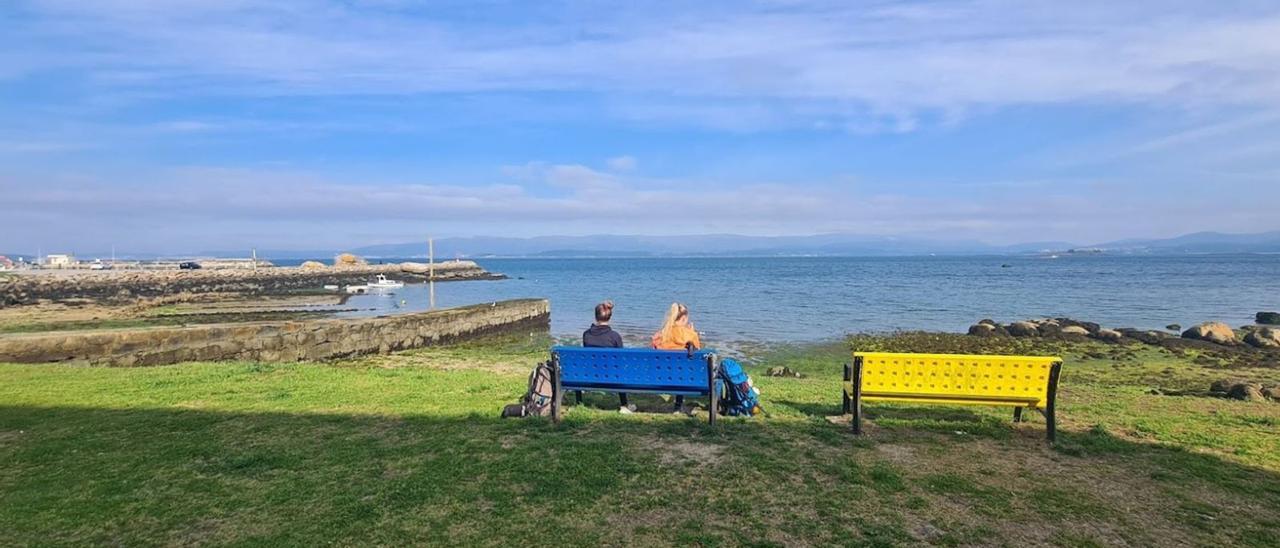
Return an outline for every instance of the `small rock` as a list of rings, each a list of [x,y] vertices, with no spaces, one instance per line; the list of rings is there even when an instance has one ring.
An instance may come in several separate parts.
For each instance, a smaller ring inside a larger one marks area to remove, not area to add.
[[[1241,384],[1245,384],[1243,380],[1237,379],[1221,379],[1223,380],[1214,381],[1210,387],[1210,392],[1218,394],[1224,395],[1230,391],[1231,387]]]
[[[1035,322],[1037,326],[1040,336],[1051,336],[1060,334],[1062,331],[1062,327],[1056,320],[1044,320]]]
[[[1280,312],[1257,312],[1255,319],[1255,323],[1266,325],[1280,325]]]
[[[1280,384],[1275,386],[1267,387],[1262,390],[1262,395],[1276,402],[1280,402]]]
[[[1089,331],[1083,327],[1077,326],[1068,326],[1061,329],[1061,333],[1064,335],[1072,335],[1085,336],[1089,335]]]
[[[1095,333],[1102,328],[1099,324],[1092,322],[1079,321],[1069,318],[1056,318],[1057,322],[1062,326],[1076,326],[1083,327],[1091,333]]]
[[[1262,327],[1247,334],[1244,339],[1246,343],[1257,348],[1280,348],[1280,329],[1266,327]]]
[[[938,528],[928,523],[924,523],[912,529],[912,536],[917,540],[927,542],[932,542],[945,536],[945,532]]]
[[[1110,329],[1099,329],[1093,336],[1098,339],[1109,342],[1118,342],[1123,339],[1123,335],[1118,331]]]
[[[770,367],[766,372],[766,376],[775,377],[784,377],[801,378],[801,374],[792,370],[787,367]]]
[[[1158,345],[1163,341],[1172,337],[1170,334],[1154,330],[1140,330],[1129,328],[1123,328],[1115,330],[1121,333],[1125,337],[1130,338],[1146,344],[1154,345]]]
[[[1040,335],[1038,328],[1034,323],[1023,321],[1015,322],[1006,327],[1006,328],[1010,335],[1017,337],[1032,337]]]
[[[1265,401],[1261,385],[1254,383],[1243,383],[1232,386],[1227,393],[1227,397],[1232,399],[1255,402]]]
[[[1181,325],[1176,323],[1173,323],[1166,326],[1166,329],[1172,331],[1179,331],[1183,330]]]
[[[969,328],[968,333],[970,335],[984,337],[991,337],[1004,335],[1008,334],[1003,327],[990,324],[981,323],[973,325]]]
[[[1219,322],[1207,322],[1191,328],[1182,333],[1182,338],[1189,339],[1206,341],[1222,345],[1234,345],[1238,343],[1234,331],[1226,324]]]

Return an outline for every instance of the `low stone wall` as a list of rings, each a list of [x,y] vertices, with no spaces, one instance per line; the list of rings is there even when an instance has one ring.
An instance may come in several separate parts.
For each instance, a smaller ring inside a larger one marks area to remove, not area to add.
[[[437,311],[374,318],[220,324],[173,328],[120,329],[0,335],[0,362],[38,363],[67,362],[121,366],[163,365],[189,361],[248,360],[279,362],[329,359],[363,354],[380,353],[461,341],[496,334],[547,331],[550,321],[549,301],[530,299],[498,302]]]
[[[392,279],[407,281],[426,281],[427,277],[416,263],[309,269],[293,267],[223,270],[210,269],[194,270],[138,271],[120,270],[116,271],[28,272],[0,279],[0,307],[26,305],[44,302],[70,302],[85,301],[120,304],[150,298],[187,294],[233,293],[250,295],[279,293],[305,289],[319,290],[325,285],[343,285],[367,283],[380,273]],[[472,261],[450,261],[435,264],[435,280],[440,281],[503,279],[502,275],[489,273]]]

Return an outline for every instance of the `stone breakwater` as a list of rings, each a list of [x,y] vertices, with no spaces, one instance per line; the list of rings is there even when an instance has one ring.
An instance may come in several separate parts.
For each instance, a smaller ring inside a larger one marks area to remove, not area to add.
[[[0,362],[36,363],[67,362],[95,365],[128,366],[161,365],[192,361],[243,360],[278,362],[329,359],[446,344],[500,334],[547,332],[550,322],[550,308],[547,300],[528,299],[497,302],[429,312],[373,318],[219,324],[172,328],[153,328],[55,332],[15,335],[0,335]]]
[[[0,278],[0,307],[28,305],[51,302],[62,303],[94,302],[105,304],[127,304],[138,300],[186,294],[207,294],[216,293],[254,295],[269,294],[311,289],[318,290],[325,285],[346,285],[366,283],[379,274],[403,281],[427,281],[426,265],[415,263],[307,269],[287,267],[264,268],[255,270],[92,271],[63,274],[36,273]],[[502,279],[502,275],[489,273],[472,261],[456,261],[435,264],[435,281]]]

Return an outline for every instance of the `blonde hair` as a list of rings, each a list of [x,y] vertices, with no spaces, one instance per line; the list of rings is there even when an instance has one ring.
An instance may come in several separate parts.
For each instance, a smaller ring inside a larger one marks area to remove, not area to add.
[[[669,333],[676,326],[676,322],[683,318],[687,318],[688,314],[688,308],[683,304],[675,301],[670,307],[666,315],[664,322],[660,331],[662,333]]]

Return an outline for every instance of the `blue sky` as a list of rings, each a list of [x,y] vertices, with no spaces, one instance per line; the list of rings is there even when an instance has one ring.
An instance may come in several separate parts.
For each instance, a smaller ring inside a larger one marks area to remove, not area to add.
[[[1009,243],[1054,240],[1088,243],[1127,237],[1161,237],[1202,230],[1255,232],[1280,228],[1280,7],[1274,2],[803,2],[413,2],[406,0],[9,0],[0,9],[0,252],[45,250],[171,252],[248,247],[315,249],[466,235],[743,233],[765,235],[841,232]]]

